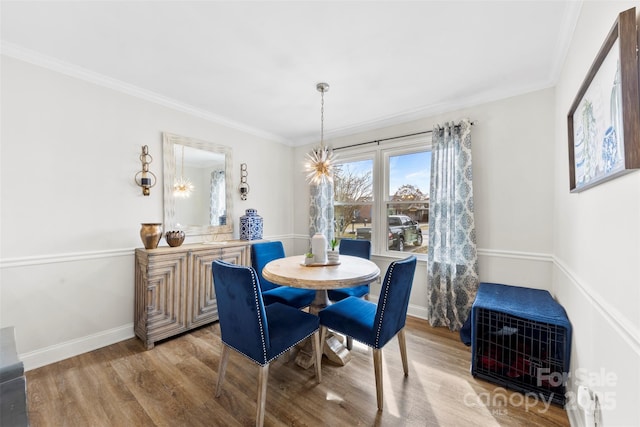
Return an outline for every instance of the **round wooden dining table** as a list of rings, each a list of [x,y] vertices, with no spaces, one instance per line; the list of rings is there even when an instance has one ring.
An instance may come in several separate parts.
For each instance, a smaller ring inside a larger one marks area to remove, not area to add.
[[[331,303],[328,297],[328,290],[333,289],[351,287],[370,283],[380,277],[380,271],[377,265],[371,261],[363,258],[345,255],[340,255],[338,263],[329,265],[304,265],[305,255],[299,255],[274,260],[265,265],[262,272],[264,278],[276,284],[307,289],[311,289],[316,291],[315,297],[309,308],[310,313],[316,314]],[[343,365],[350,359],[350,353],[335,336],[329,336],[324,346],[324,353],[333,362]],[[306,368],[313,364],[312,356],[301,350],[296,360],[299,365]]]
[[[371,261],[363,258],[345,255],[341,255],[337,264],[320,265],[316,264],[304,265],[304,255],[276,259],[266,264],[262,272],[264,278],[274,283],[299,288],[316,290],[316,297],[310,307],[310,312],[316,314],[330,303],[326,290],[356,286],[370,283],[379,277],[380,271],[377,265]]]

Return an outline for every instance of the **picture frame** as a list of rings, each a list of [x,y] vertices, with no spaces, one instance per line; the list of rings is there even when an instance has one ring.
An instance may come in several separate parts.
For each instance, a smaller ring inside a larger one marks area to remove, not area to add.
[[[619,14],[577,94],[568,114],[568,136],[570,183],[570,192],[579,192],[640,168],[640,76],[636,48],[640,42],[636,24],[636,13],[634,7]]]

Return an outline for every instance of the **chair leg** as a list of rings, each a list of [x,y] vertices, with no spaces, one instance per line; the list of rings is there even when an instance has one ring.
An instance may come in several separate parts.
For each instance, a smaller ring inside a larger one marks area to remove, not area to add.
[[[383,389],[382,366],[382,349],[373,349],[373,356],[375,376],[376,386],[377,402],[378,410],[381,411],[383,410]]]
[[[293,347],[287,351],[287,362],[291,362],[291,361],[295,360],[296,354],[295,347]]]
[[[352,350],[353,346],[353,338],[349,336],[346,336],[346,346],[348,350]]]
[[[397,334],[400,350],[402,361],[404,373],[405,376],[408,376],[408,364],[406,344],[405,335],[405,331],[403,327]]]
[[[229,347],[223,343],[222,346],[222,352],[220,362],[219,361],[218,377],[215,395],[216,397],[220,397],[222,385],[226,372],[227,364],[229,356]]]
[[[327,332],[327,328],[324,326],[320,326],[320,351],[322,355],[324,351],[324,348],[325,342],[326,340]]]
[[[259,368],[258,389],[257,407],[256,416],[256,427],[262,427],[264,424],[265,409],[266,399],[267,386],[268,378],[269,364],[262,366]]]
[[[316,331],[311,337],[312,345],[312,349],[315,356],[315,360],[316,376],[317,382],[320,383],[321,381],[321,371],[322,353],[321,349],[322,349],[320,341],[320,332]]]

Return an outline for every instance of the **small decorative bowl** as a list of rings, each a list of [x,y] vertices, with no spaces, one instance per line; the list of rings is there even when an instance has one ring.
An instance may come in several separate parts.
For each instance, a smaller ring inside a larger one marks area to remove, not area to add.
[[[173,247],[177,247],[181,245],[184,241],[185,237],[185,235],[184,231],[169,231],[167,232],[166,233],[165,238],[169,246]]]

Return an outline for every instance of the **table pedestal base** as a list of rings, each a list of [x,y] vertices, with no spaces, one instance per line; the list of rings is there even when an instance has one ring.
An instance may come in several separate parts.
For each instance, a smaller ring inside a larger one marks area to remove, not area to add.
[[[338,365],[343,366],[351,360],[351,353],[343,344],[341,339],[342,337],[329,332],[323,346],[323,354],[332,362]],[[314,357],[311,344],[309,340],[307,340],[300,346],[295,360],[296,364],[304,369],[307,369],[314,365]]]
[[[345,347],[340,339],[336,335],[330,334],[324,343],[323,352],[331,362],[343,366],[351,360],[351,354],[349,350]]]
[[[323,353],[333,363],[343,366],[351,360],[351,355],[348,349],[343,345],[341,336],[335,336],[332,332],[328,331],[325,341],[323,344]],[[312,348],[310,341],[306,340],[304,344],[299,350],[296,360],[296,364],[302,368],[307,369],[313,365],[314,359]],[[326,289],[318,289],[316,293],[315,297],[309,308],[310,313],[316,315],[331,303],[328,297],[328,293]]]

